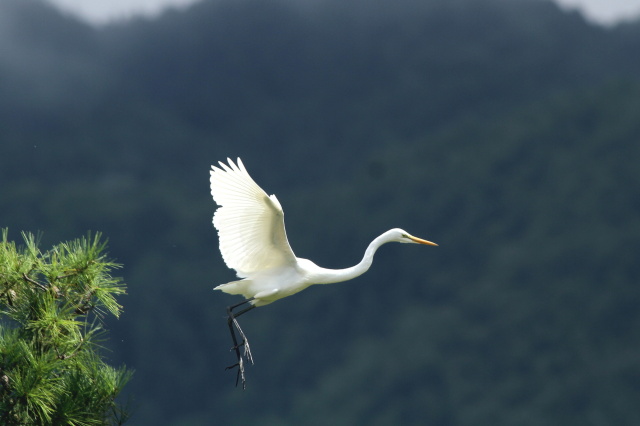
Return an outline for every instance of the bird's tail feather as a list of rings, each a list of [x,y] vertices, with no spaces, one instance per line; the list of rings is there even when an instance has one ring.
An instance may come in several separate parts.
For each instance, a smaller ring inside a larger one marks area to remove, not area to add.
[[[243,295],[247,287],[252,281],[244,279],[242,280],[234,281],[216,286],[213,290],[220,290],[228,294],[237,295]]]

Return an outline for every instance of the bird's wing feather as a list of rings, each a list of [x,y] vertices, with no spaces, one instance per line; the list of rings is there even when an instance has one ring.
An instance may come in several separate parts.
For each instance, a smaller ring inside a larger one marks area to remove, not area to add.
[[[220,206],[214,214],[213,223],[218,232],[221,254],[227,266],[236,270],[239,277],[248,277],[254,272],[270,268],[295,264],[296,259],[286,237],[283,210],[275,195],[268,196],[249,175],[239,157],[236,164],[228,158],[228,165],[220,162],[220,168],[212,165],[211,176],[211,192],[215,202]]]

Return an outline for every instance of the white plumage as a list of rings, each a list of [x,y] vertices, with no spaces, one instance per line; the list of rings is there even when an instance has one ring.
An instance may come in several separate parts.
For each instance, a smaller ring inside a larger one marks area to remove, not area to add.
[[[309,260],[295,257],[287,239],[284,222],[284,214],[281,206],[275,195],[269,195],[256,184],[238,157],[237,164],[228,158],[228,164],[220,162],[220,167],[212,166],[210,182],[212,196],[219,207],[213,216],[213,224],[218,231],[221,254],[227,266],[236,270],[238,277],[244,279],[220,285],[214,288],[230,294],[241,294],[256,306],[262,306],[284,297],[297,293],[310,285],[346,281],[364,273],[370,266],[375,252],[379,246],[391,241],[437,245],[431,242],[417,238],[398,228],[386,232],[377,238],[369,245],[361,262],[354,267],[336,270],[321,268]]]
[[[336,270],[321,268],[309,260],[295,257],[286,237],[283,210],[275,195],[269,195],[256,184],[238,157],[236,164],[228,158],[228,164],[220,162],[220,167],[212,166],[210,179],[212,196],[219,207],[213,216],[213,224],[218,231],[221,254],[227,266],[235,270],[240,280],[218,285],[215,289],[231,294],[243,295],[247,300],[227,308],[229,328],[238,362],[227,368],[238,367],[236,385],[240,379],[245,387],[244,359],[253,362],[248,342],[236,318],[255,307],[263,306],[296,293],[313,284],[325,284],[350,280],[367,271],[372,263],[375,252],[382,245],[389,242],[416,243],[431,245],[435,243],[417,238],[398,228],[391,229],[377,237],[369,244],[361,261],[355,266]],[[248,307],[234,314],[233,309],[250,302]],[[242,339],[239,344],[234,328],[239,332]],[[244,346],[244,357],[238,349]]]
[[[221,162],[222,169],[212,166],[211,177],[211,190],[214,200],[221,206],[214,214],[213,223],[219,234],[220,250],[227,266],[237,271],[239,277],[246,278],[257,272],[276,267],[293,266],[296,259],[288,243],[284,226],[284,217],[281,205],[274,195],[269,196],[253,181],[239,158],[237,165],[230,160],[228,166]]]

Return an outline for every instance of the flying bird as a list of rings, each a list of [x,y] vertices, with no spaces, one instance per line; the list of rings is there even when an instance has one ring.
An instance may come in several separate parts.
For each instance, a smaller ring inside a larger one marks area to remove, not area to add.
[[[376,250],[382,245],[389,242],[414,243],[436,246],[433,242],[418,238],[399,228],[388,230],[376,238],[369,244],[361,261],[355,266],[338,270],[322,268],[309,260],[295,256],[288,242],[285,230],[283,209],[275,195],[269,195],[254,182],[239,157],[236,164],[229,158],[227,164],[219,162],[220,167],[212,166],[210,175],[211,191],[214,201],[220,206],[213,215],[213,225],[218,231],[220,251],[227,266],[235,270],[240,280],[218,285],[215,289],[230,294],[244,296],[245,300],[227,308],[228,324],[233,343],[232,349],[236,354],[237,362],[226,369],[237,368],[236,387],[240,379],[244,390],[246,386],[245,373],[245,359],[253,364],[249,343],[237,320],[239,316],[253,309],[297,293],[314,284],[324,284],[342,282],[358,277],[370,268]],[[240,334],[241,342],[237,338],[234,328]],[[245,306],[239,312],[233,310]],[[244,347],[244,355],[239,349]]]

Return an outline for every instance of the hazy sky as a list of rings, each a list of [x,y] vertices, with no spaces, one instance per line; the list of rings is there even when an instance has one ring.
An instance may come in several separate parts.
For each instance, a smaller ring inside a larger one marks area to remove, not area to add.
[[[62,9],[92,22],[102,24],[112,20],[119,20],[137,15],[154,16],[168,7],[182,8],[191,4],[195,3],[200,0],[45,0],[57,5]]]
[[[199,0],[47,0],[74,14],[79,15],[87,20],[96,23],[103,23],[113,20],[121,19],[141,14],[151,16],[158,13],[168,7],[184,7]],[[605,24],[610,24],[620,20],[640,17],[640,0],[553,0],[567,8],[578,9],[590,20]]]
[[[557,3],[568,8],[581,10],[586,17],[594,21],[606,24],[610,24],[625,19],[640,18],[640,0],[553,0]]]

